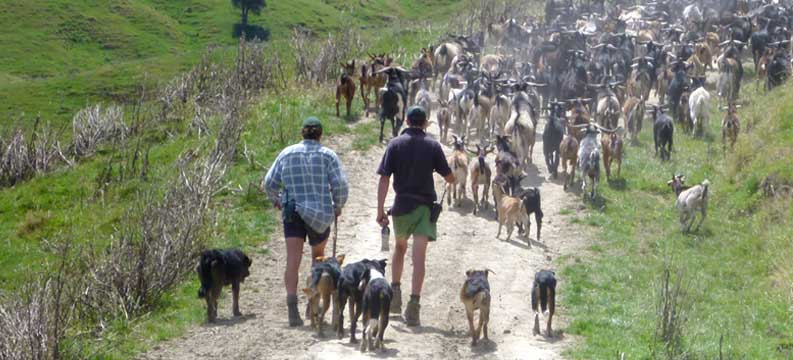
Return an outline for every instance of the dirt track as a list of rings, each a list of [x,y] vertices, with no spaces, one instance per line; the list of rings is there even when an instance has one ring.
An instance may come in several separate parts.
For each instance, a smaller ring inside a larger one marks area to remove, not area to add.
[[[556,269],[555,259],[561,255],[579,253],[589,242],[590,233],[567,220],[578,212],[581,201],[577,195],[563,191],[560,180],[549,180],[542,154],[542,123],[540,123],[533,158],[535,166],[529,174],[530,186],[540,186],[545,217],[541,243],[536,242],[534,223],[531,229],[531,249],[525,239],[514,236],[510,243],[496,238],[497,224],[491,207],[474,216],[472,212],[473,203],[469,186],[467,199],[459,209],[446,209],[439,222],[439,240],[429,246],[421,314],[422,327],[406,328],[401,316],[393,314],[385,336],[385,352],[366,356],[405,358],[445,358],[558,359],[573,340],[562,332],[567,324],[564,296],[565,279],[559,276],[560,286],[554,337],[531,336],[532,314],[528,300],[533,273],[542,268]],[[245,316],[231,319],[231,301],[227,291],[220,303],[220,324],[196,326],[180,338],[162,343],[141,359],[253,359],[356,358],[363,357],[356,346],[348,343],[348,338],[337,340],[334,332],[327,327],[325,338],[320,338],[309,327],[291,328],[287,326],[283,275],[285,252],[281,232],[271,236],[268,255],[253,255],[252,275],[242,286],[241,309]],[[327,144],[339,153],[350,181],[350,199],[340,220],[338,254],[345,254],[348,263],[366,258],[390,258],[390,254],[380,251],[379,226],[375,223],[377,178],[374,174],[384,148],[377,146],[364,153],[351,150],[348,137],[330,139]],[[490,341],[471,348],[465,315],[459,296],[465,270],[471,268],[491,268],[496,274],[489,277],[493,296],[490,325]],[[408,300],[412,265],[409,249],[403,278],[403,304]],[[303,284],[309,265],[309,257],[304,255],[299,285]],[[305,300],[301,293],[299,309],[304,310]],[[571,209],[573,214],[559,215],[562,209]],[[436,189],[441,190],[440,178],[436,176]],[[429,132],[437,135],[437,127],[433,124]]]

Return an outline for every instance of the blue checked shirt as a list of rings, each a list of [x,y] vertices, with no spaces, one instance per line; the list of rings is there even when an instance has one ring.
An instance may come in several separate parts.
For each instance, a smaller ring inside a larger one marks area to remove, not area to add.
[[[313,230],[321,233],[329,228],[335,217],[335,208],[343,208],[348,198],[348,183],[338,157],[333,151],[320,145],[316,140],[303,140],[302,142],[288,147],[281,152],[266,175],[265,180],[265,189],[271,200],[280,199],[282,205],[293,199],[296,203],[296,210],[305,223],[310,226]]]

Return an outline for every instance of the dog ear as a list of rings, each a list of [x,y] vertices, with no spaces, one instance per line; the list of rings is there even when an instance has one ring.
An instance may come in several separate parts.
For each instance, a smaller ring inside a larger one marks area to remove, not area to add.
[[[492,273],[495,274],[495,272],[493,270],[489,269],[485,269],[485,271],[484,271],[487,278],[488,273]]]
[[[343,254],[336,256],[336,259],[339,264],[339,265],[343,264],[345,257],[345,255]]]
[[[244,255],[244,259],[243,260],[246,267],[250,267],[252,263],[252,261],[248,256]]]
[[[382,259],[378,261],[378,262],[382,268],[383,271],[385,271],[387,264],[387,259]]]
[[[312,289],[310,288],[303,288],[302,290],[306,296],[311,297],[312,295]]]
[[[466,276],[467,277],[468,277],[475,271],[472,269],[470,269],[465,272]]]

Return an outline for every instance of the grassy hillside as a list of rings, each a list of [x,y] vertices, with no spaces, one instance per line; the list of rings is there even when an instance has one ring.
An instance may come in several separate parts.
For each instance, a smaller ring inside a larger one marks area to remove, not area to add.
[[[23,2],[5,1],[0,4],[0,21],[3,25],[3,40],[0,44],[0,130],[6,130],[10,125],[32,126],[32,116],[40,113],[44,119],[60,124],[67,122],[82,107],[100,101],[124,101],[141,82],[159,84],[194,64],[208,44],[231,45],[237,43],[231,36],[233,26],[240,18],[228,0],[33,0]],[[303,0],[270,1],[261,16],[252,16],[250,22],[269,31],[274,42],[282,45],[295,26],[301,26],[320,34],[350,28],[368,30],[367,35],[374,37],[386,25],[396,25],[446,14],[456,1],[446,0],[359,1],[347,0],[325,1]]]
[[[579,220],[600,231],[600,241],[591,248],[593,259],[578,259],[561,274],[571,291],[564,297],[574,319],[569,331],[586,339],[572,354],[576,359],[613,358],[622,351],[629,358],[722,358],[769,359],[790,359],[793,354],[793,317],[789,307],[793,301],[790,231],[793,225],[793,210],[790,199],[768,199],[760,185],[768,175],[777,174],[779,183],[793,184],[793,152],[789,149],[793,139],[792,85],[788,84],[767,95],[755,93],[754,86],[743,86],[742,95],[750,104],[739,111],[742,129],[735,151],[722,154],[720,126],[722,116],[713,100],[708,135],[699,140],[676,129],[673,160],[665,164],[653,157],[651,131],[644,130],[639,147],[627,146],[622,178],[601,185],[604,208],[595,207],[589,216]],[[673,191],[665,184],[673,173],[684,173],[692,186],[707,178],[711,181],[711,197],[707,219],[699,232],[684,235],[680,230]],[[668,345],[655,336],[658,327],[661,279],[665,269],[670,269],[673,284],[679,276],[686,290],[678,297],[680,333]]]

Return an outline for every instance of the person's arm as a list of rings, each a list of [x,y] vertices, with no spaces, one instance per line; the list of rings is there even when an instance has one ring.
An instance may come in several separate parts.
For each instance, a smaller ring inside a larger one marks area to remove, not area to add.
[[[393,174],[394,164],[394,158],[391,153],[392,149],[388,147],[385,152],[378,168],[377,173],[380,176],[379,179],[377,194],[377,213],[376,222],[382,226],[389,226],[389,221],[384,208],[385,201],[388,193],[391,175]]]
[[[434,155],[435,171],[443,177],[447,183],[455,183],[456,179],[451,169],[440,145],[438,145]]]
[[[377,196],[377,222],[382,226],[389,226],[389,221],[387,215],[384,209],[384,204],[388,193],[390,182],[390,176],[381,175],[379,180]]]
[[[342,208],[344,207],[348,199],[349,189],[348,181],[341,165],[340,161],[336,155],[334,154],[329,173],[330,177],[329,181],[336,214],[336,216],[340,216]]]
[[[264,183],[265,191],[269,198],[276,208],[280,209],[281,207],[279,195],[282,186],[282,182],[280,166],[280,155],[273,163],[266,175]]]

